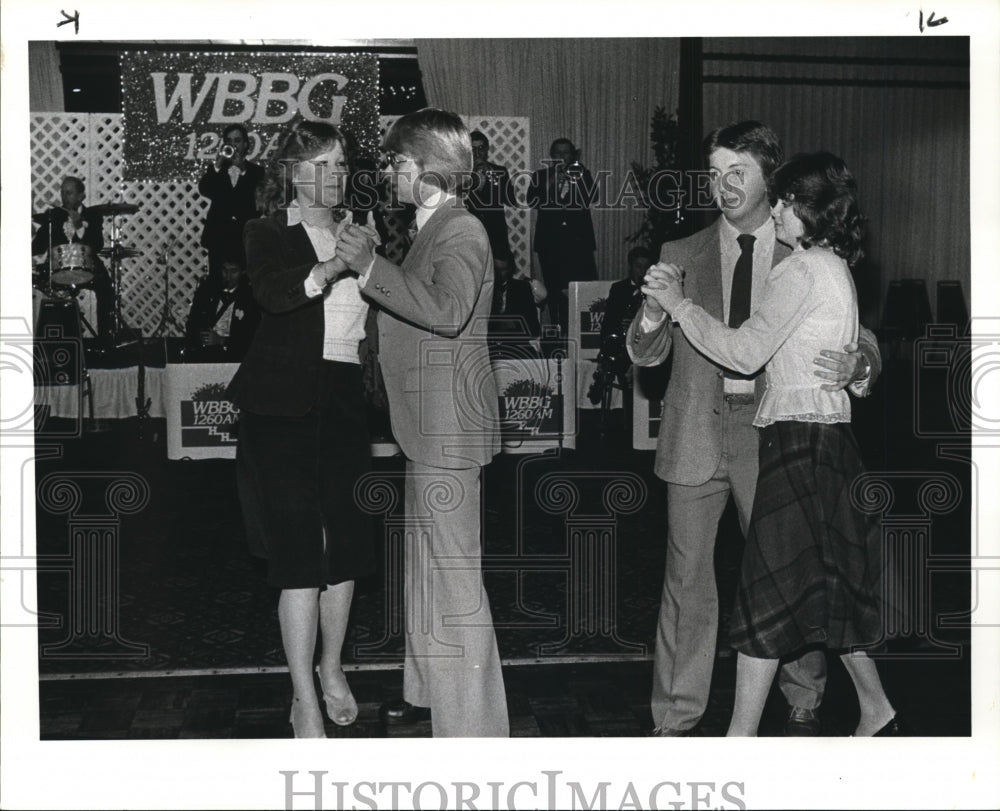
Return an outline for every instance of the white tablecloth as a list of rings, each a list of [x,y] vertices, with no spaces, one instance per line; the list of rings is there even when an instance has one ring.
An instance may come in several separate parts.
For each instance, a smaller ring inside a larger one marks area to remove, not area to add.
[[[93,397],[93,417],[100,419],[120,419],[138,416],[136,400],[138,392],[138,366],[118,369],[89,369]],[[89,404],[81,398],[81,388],[77,385],[35,387],[35,405],[50,405],[50,417],[77,419],[80,415],[80,407],[85,418],[90,416]],[[157,418],[164,418],[163,384],[164,368],[146,367],[144,371],[145,397],[151,402],[146,416]]]

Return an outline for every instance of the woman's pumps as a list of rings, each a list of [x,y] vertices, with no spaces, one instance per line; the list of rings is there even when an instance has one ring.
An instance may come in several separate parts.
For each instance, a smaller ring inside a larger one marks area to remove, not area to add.
[[[347,726],[355,722],[359,712],[357,703],[349,687],[346,696],[338,697],[328,691],[321,678],[320,682],[327,713],[330,719],[339,726]]]
[[[294,698],[291,707],[289,721],[292,725],[295,738],[326,738],[325,730],[323,726],[322,717],[319,712],[308,712],[305,704],[299,698]]]

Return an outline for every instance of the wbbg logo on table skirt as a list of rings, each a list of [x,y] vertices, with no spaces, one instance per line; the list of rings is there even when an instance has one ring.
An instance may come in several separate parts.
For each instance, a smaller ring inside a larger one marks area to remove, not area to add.
[[[181,401],[181,430],[183,447],[211,447],[235,445],[237,441],[238,417],[239,413],[237,407],[225,397],[226,384],[219,382],[204,385],[193,392],[190,399]]]
[[[562,395],[556,395],[548,385],[533,380],[524,379],[512,381],[499,396],[499,407],[502,433],[505,439],[530,437],[559,433],[562,413]]]

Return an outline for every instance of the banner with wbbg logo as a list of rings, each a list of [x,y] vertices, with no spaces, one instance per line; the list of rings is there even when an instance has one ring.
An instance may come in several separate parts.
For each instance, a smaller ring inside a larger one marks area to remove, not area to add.
[[[378,147],[378,60],[374,54],[206,53],[127,52],[122,55],[124,180],[162,180],[197,176],[215,158],[224,128],[232,124],[243,124],[250,134],[249,160],[263,162],[274,152],[279,135],[296,118],[327,122],[343,127],[357,137],[360,153],[374,158]]]

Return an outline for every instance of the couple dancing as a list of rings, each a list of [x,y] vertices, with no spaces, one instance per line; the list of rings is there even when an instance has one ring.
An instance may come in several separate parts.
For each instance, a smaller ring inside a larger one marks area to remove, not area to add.
[[[673,371],[666,395],[656,458],[656,473],[668,482],[668,530],[666,570],[657,634],[652,701],[656,736],[689,735],[706,708],[716,647],[717,601],[712,557],[716,527],[731,491],[747,541],[728,640],[738,652],[736,700],[728,735],[755,736],[768,693],[781,663],[780,685],[790,706],[786,735],[817,735],[825,672],[825,649],[838,653],[857,690],[861,712],[854,735],[903,735],[901,724],[884,691],[874,661],[856,649],[882,640],[881,535],[878,523],[853,507],[850,487],[863,470],[859,449],[850,428],[851,406],[845,387],[862,394],[880,361],[872,335],[858,325],[857,297],[849,270],[861,256],[862,225],[855,181],[842,160],[828,153],[799,155],[781,165],[781,148],[773,131],[751,120],[716,130],[705,141],[716,201],[723,213],[717,223],[687,239],[664,245],[660,260],[645,276],[645,303],[628,330],[628,350],[637,365],[655,365],[673,352]]]
[[[385,137],[386,175],[398,201],[417,205],[417,235],[401,267],[376,254],[378,235],[370,214],[366,225],[352,223],[347,211],[353,153],[347,134],[326,122],[299,122],[282,135],[260,193],[264,217],[249,221],[244,232],[248,274],[263,315],[247,355],[229,387],[229,397],[241,409],[236,477],[251,550],[268,560],[268,584],[280,590],[278,618],[293,689],[290,721],[295,737],[325,737],[324,712],[338,726],[354,723],[359,710],[340,663],[356,579],[375,571],[374,537],[355,490],[371,466],[362,369],[375,338],[395,437],[406,459],[405,613],[407,621],[403,703],[384,707],[390,719],[403,720],[429,707],[434,736],[507,736],[509,727],[500,661],[481,571],[480,470],[499,450],[497,396],[484,329],[492,304],[493,270],[488,238],[481,224],[456,201],[456,182],[472,170],[471,136],[457,115],[430,108],[399,117]],[[321,640],[317,691],[315,661],[317,636]]]

